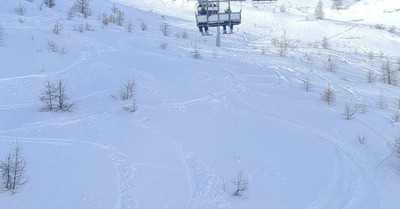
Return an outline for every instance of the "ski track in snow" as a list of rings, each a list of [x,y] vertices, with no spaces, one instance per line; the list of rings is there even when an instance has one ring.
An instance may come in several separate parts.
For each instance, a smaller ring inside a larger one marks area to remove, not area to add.
[[[368,164],[368,162],[360,162],[353,157],[354,153],[354,149],[350,146],[319,131],[311,127],[290,118],[286,118],[284,115],[276,116],[271,116],[261,115],[257,113],[253,113],[258,117],[265,118],[276,122],[292,129],[307,133],[314,138],[329,143],[336,153],[336,167],[340,167],[340,170],[336,169],[333,181],[326,189],[321,192],[314,202],[309,205],[306,209],[329,209],[346,208],[350,209],[359,207],[361,202],[376,200],[370,208],[379,208],[379,195],[376,191],[376,184],[372,175],[373,168],[370,170],[363,170],[361,164]]]
[[[33,138],[19,137],[18,140],[19,142],[28,143],[34,143],[52,145],[57,146],[70,145],[81,146],[85,147],[86,146],[94,148],[98,150],[105,155],[113,163],[117,170],[119,186],[118,184],[118,201],[115,206],[115,209],[136,209],[136,202],[134,199],[133,174],[135,169],[133,165],[128,158],[127,155],[119,151],[116,147],[109,145],[105,145],[97,143],[83,141],[71,139],[42,138]],[[1,136],[0,140],[5,141],[12,141],[11,138],[14,137],[5,136]]]
[[[222,181],[212,171],[207,164],[203,162],[199,159],[192,153],[184,148],[182,144],[168,136],[140,122],[138,125],[153,132],[161,138],[165,140],[174,147],[177,152],[181,155],[186,168],[189,184],[190,195],[190,199],[188,200],[187,209],[212,209],[229,208],[231,205],[227,198],[227,194],[222,190]]]
[[[177,142],[172,142],[175,148],[180,152],[184,159],[187,168],[187,172],[190,183],[190,200],[188,204],[188,209],[201,209],[224,208],[230,206],[230,202],[227,199],[227,194],[222,191],[222,185],[219,179],[210,169],[207,164],[203,162],[197,158],[191,153],[185,150],[182,145]]]

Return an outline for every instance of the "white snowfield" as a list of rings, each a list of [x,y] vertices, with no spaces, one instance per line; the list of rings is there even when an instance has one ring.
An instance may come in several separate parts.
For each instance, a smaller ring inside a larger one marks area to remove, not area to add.
[[[314,11],[318,0],[279,0],[274,3],[231,2],[232,12],[241,10],[242,23],[234,28],[234,34],[221,35],[221,48],[216,47],[216,28],[209,29],[213,36],[200,36],[195,21],[196,1],[176,0],[138,0],[90,1],[91,16],[86,19],[76,13],[71,20],[66,19],[69,8],[76,2],[57,0],[54,8],[45,7],[41,0],[27,1],[4,0],[0,9],[0,24],[3,31],[0,37],[0,160],[4,159],[15,139],[23,144],[23,153],[27,162],[28,181],[14,196],[7,192],[0,193],[0,209],[263,209],[400,209],[400,164],[393,150],[393,142],[400,136],[399,123],[393,119],[399,111],[400,95],[399,86],[386,84],[382,79],[381,65],[388,62],[391,70],[398,71],[400,67],[400,0],[345,0],[342,10],[331,10],[332,1],[324,0],[325,20],[315,20]],[[61,79],[66,81],[69,99],[77,104],[72,112],[39,112],[43,104],[39,99],[47,81],[55,82]],[[123,109],[129,102],[117,101],[110,95],[117,93],[132,78],[136,85],[135,94],[138,110],[132,114]],[[103,25],[101,20],[104,13],[110,15],[114,3],[119,10],[124,12],[124,25]],[[248,187],[241,198],[234,196],[236,180],[241,170]],[[328,106],[320,97],[329,86],[335,91],[336,101]],[[343,114],[346,104],[359,110],[352,120],[346,120]],[[285,39],[288,46],[281,57],[279,45]],[[165,37],[159,28],[167,22],[169,35]],[[57,36],[52,31],[57,21],[62,28]],[[202,59],[191,58],[196,45]],[[20,5],[26,9],[25,14],[19,15],[14,11]],[[376,81],[369,83],[367,79],[368,72],[376,76]],[[310,92],[304,91],[305,83],[310,83]],[[133,27],[131,34],[127,30],[128,21]],[[140,30],[143,25],[148,26],[146,31]],[[331,72],[330,63],[334,64]]]

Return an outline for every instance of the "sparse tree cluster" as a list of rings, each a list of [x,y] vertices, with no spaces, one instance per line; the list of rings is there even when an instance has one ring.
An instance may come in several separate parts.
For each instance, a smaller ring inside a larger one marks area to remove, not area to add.
[[[85,19],[91,15],[91,12],[89,2],[91,0],[76,0],[75,5],[74,3],[73,9],[74,11],[79,13],[83,15]]]
[[[104,26],[106,26],[110,23],[112,23],[121,26],[124,24],[125,20],[124,16],[125,16],[124,12],[118,9],[114,4],[111,10],[112,12],[112,13],[108,15],[107,13],[103,13],[102,18],[102,22]]]
[[[52,83],[49,81],[47,81],[45,86],[45,90],[40,97],[40,101],[41,101],[46,104],[40,109],[43,111],[70,111],[75,107],[75,103],[72,103],[68,102],[69,98],[66,94],[66,86],[65,81],[64,81],[60,79],[56,84]]]
[[[1,177],[2,180],[1,185],[4,191],[9,191],[13,194],[17,192],[20,187],[24,185],[27,181],[26,170],[26,166],[27,164],[22,154],[22,144],[17,141],[12,145],[10,152],[7,155],[4,160],[0,161],[0,165]]]
[[[48,41],[47,44],[49,50],[55,53],[59,53],[63,55],[65,55],[67,52],[65,48],[66,47],[61,47],[61,48],[53,41]]]

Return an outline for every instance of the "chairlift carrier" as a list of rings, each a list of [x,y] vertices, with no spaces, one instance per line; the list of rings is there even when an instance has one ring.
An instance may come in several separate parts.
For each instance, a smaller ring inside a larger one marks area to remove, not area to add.
[[[228,2],[228,8],[230,11],[230,1],[246,1],[244,0],[198,0],[198,4],[196,6],[196,22],[198,27],[213,27],[233,25],[239,25],[241,22],[241,9],[239,12],[225,11],[221,14],[220,9],[218,6],[220,2]]]

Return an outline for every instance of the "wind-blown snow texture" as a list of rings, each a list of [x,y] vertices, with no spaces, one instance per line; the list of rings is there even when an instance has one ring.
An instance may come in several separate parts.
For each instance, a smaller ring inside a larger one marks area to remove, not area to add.
[[[71,20],[67,20],[68,9],[76,2],[57,0],[54,9],[43,6],[41,0],[27,1],[3,0],[0,10],[0,25],[4,29],[2,45],[0,49],[0,157],[5,156],[11,143],[17,138],[23,145],[24,156],[28,162],[28,183],[16,194],[0,193],[0,209],[69,209],[73,208],[98,209],[182,208],[193,209],[244,209],[252,208],[297,209],[400,209],[400,189],[399,165],[392,150],[392,142],[400,135],[399,124],[392,120],[398,111],[399,87],[386,84],[380,79],[382,63],[389,60],[391,69],[398,70],[400,63],[400,3],[396,0],[345,0],[343,10],[330,10],[331,1],[324,0],[325,19],[316,21],[313,15],[317,0],[280,0],[274,3],[231,2],[233,11],[242,10],[242,24],[234,28],[234,35],[221,35],[221,48],[215,47],[216,28],[210,29],[214,36],[201,37],[195,25],[194,10],[196,2],[183,0],[140,0],[90,1],[91,16],[86,19],[77,14]],[[39,112],[42,104],[39,99],[47,80],[53,81],[66,80],[68,96],[78,105],[72,112]],[[132,115],[122,108],[129,102],[117,101],[111,97],[130,79],[135,79],[138,111]],[[101,20],[103,13],[110,14],[114,3],[125,15],[125,23],[123,27],[112,24],[103,27]],[[233,181],[242,169],[249,188],[241,199],[233,196],[234,188]],[[342,114],[346,104],[368,106],[368,113],[356,113],[354,120],[345,120]],[[320,99],[328,85],[335,90],[336,102],[329,107]],[[272,44],[287,39],[290,46],[284,57],[279,56],[279,48]],[[170,36],[163,36],[160,30],[163,20],[169,24]],[[366,77],[370,69],[379,78],[372,84],[368,83]],[[193,59],[191,55],[195,44],[199,47],[202,59]],[[16,14],[15,9],[19,4],[27,9],[23,17]],[[377,105],[381,94],[385,100],[387,109],[380,109]],[[328,55],[335,65],[334,73],[327,70]],[[51,32],[57,21],[62,27],[59,35]],[[303,86],[305,81],[311,82],[311,92],[304,92]],[[321,46],[325,36],[330,45],[326,50]],[[58,48],[57,53],[50,50],[49,43],[54,43]],[[358,143],[357,136],[366,136],[365,144]],[[126,26],[129,20],[133,26],[132,34],[128,32]],[[143,23],[148,27],[147,31],[140,30]],[[164,42],[168,45],[164,51],[160,47]],[[185,31],[189,38],[180,37]]]

